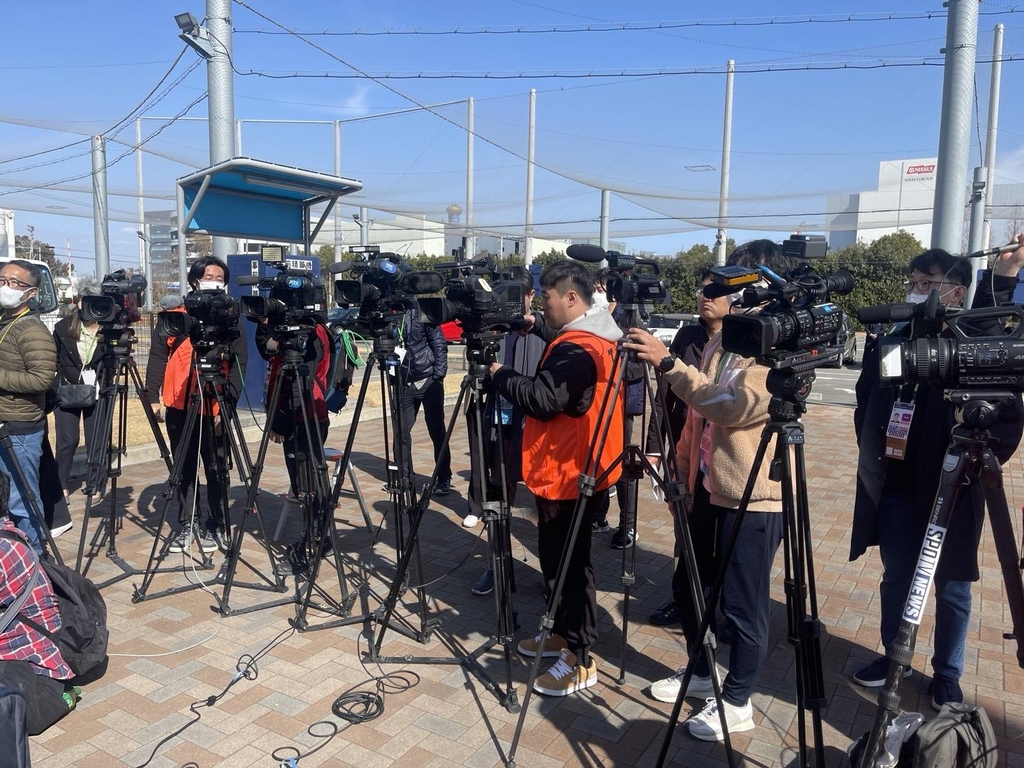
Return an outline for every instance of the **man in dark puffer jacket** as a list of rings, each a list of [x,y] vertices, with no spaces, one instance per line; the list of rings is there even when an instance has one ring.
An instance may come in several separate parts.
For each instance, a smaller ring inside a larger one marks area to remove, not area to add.
[[[21,260],[14,260],[5,264],[0,271],[0,306],[4,310],[0,322],[0,421],[4,422],[10,434],[14,454],[25,477],[30,492],[39,499],[39,468],[46,423],[45,400],[56,371],[56,353],[52,336],[40,319],[30,312],[29,302],[36,296],[42,273],[34,264]],[[18,485],[11,456],[2,451],[3,471],[11,480],[10,516],[38,553],[42,553],[42,541],[45,536],[22,488]]]

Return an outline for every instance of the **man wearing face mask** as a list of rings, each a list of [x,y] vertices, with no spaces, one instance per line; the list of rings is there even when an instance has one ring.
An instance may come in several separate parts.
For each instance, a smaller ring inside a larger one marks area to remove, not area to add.
[[[886,339],[867,347],[856,389],[857,405],[854,417],[859,453],[850,560],[856,560],[871,546],[878,545],[883,572],[880,588],[880,636],[887,653],[895,640],[940,479],[944,458],[954,420],[954,408],[943,398],[943,386],[923,382],[882,388],[879,378],[879,351]],[[964,700],[959,680],[963,672],[965,646],[971,611],[971,583],[979,579],[977,552],[984,520],[984,494],[976,480],[962,490],[953,511],[935,579],[935,623],[932,665],[934,673],[929,689],[933,707]],[[935,290],[942,304],[952,307],[961,304],[973,276],[969,261],[932,248],[910,261],[906,301],[920,304]],[[1024,256],[1023,247],[999,257],[994,269],[981,274],[973,308],[1010,302]],[[1001,464],[1010,458],[1019,443],[1022,426],[1021,405],[1018,398],[990,430],[995,439],[989,444]],[[884,654],[852,675],[855,682],[869,689],[883,686],[890,663]],[[887,425],[895,415],[911,421],[907,438],[895,446],[887,436]],[[913,337],[910,323],[892,329],[891,341]],[[1002,328],[996,323],[982,335],[1002,335]]]
[[[198,535],[200,551],[207,553],[226,548],[227,505],[229,489],[229,448],[226,442],[227,437],[216,402],[204,401],[197,429],[193,429],[187,446],[182,444],[184,428],[192,396],[200,390],[193,360],[193,349],[188,336],[170,336],[159,323],[154,332],[146,374],[146,388],[158,421],[165,421],[171,450],[176,462],[184,462],[178,494],[180,531],[168,550],[173,553],[187,551],[194,540],[193,523],[199,526],[202,516],[199,506],[197,490],[194,514],[189,505],[190,491],[197,478],[198,460],[201,455],[205,473],[208,513]],[[224,290],[229,277],[229,270],[223,261],[212,255],[194,261],[188,272],[188,283],[192,290]],[[247,344],[243,334],[230,343],[230,359],[223,364],[228,377],[225,398],[233,404],[241,391],[247,356]],[[185,312],[184,307],[179,306],[166,310]]]
[[[35,298],[41,278],[40,270],[32,263],[21,260],[11,260],[0,269],[0,303],[3,313],[0,323],[0,421],[4,422],[10,434],[13,456],[18,462],[23,473],[30,493],[39,500],[39,469],[46,423],[45,400],[56,371],[56,352],[52,336],[40,319],[31,311],[30,302]],[[10,516],[38,553],[42,554],[42,542],[45,536],[25,494],[16,480],[17,474],[8,451],[2,451],[3,471],[11,480]]]

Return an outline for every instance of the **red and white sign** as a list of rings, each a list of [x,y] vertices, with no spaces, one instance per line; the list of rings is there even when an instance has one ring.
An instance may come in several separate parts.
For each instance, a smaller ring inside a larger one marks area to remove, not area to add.
[[[933,174],[936,168],[936,164],[918,164],[909,166],[906,170],[906,176],[925,175],[929,175]]]

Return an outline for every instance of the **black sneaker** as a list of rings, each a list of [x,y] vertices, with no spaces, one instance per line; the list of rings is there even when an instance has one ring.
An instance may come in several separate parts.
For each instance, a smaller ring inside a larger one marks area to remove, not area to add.
[[[600,533],[610,531],[611,527],[605,516],[604,518],[594,520],[592,524],[592,529],[593,533]]]
[[[632,529],[626,529],[620,526],[615,532],[612,537],[610,545],[612,549],[625,549],[633,546],[638,539],[636,532]]]
[[[443,481],[438,481],[433,491],[433,495],[441,496],[449,494],[451,490],[451,479]]]
[[[681,620],[681,613],[674,599],[670,600],[657,610],[651,614],[650,623],[655,626],[671,626],[679,624]]]
[[[854,673],[853,680],[860,685],[867,688],[875,688],[882,687],[885,683],[888,675],[890,660],[884,656],[880,656],[872,663]],[[913,673],[912,668],[908,667],[904,670],[903,679],[909,678]]]
[[[931,704],[934,709],[940,710],[943,705],[950,702],[963,703],[963,692],[957,680],[945,676],[936,674],[933,678],[928,687],[928,692],[931,696]]]
[[[493,571],[488,569],[473,583],[471,590],[474,595],[487,595],[493,593],[494,583],[494,578]]]

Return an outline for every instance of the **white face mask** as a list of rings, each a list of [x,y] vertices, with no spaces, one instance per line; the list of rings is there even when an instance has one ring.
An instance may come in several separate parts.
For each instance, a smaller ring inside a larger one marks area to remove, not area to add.
[[[25,294],[32,289],[27,289],[20,291],[7,285],[4,285],[0,287],[0,306],[6,309],[12,309],[18,307],[23,303]]]
[[[214,290],[223,291],[225,286],[224,282],[218,281],[207,281],[201,280],[198,284],[199,290]]]
[[[923,303],[929,298],[929,294],[924,293],[912,292],[907,294],[906,299],[907,303],[915,304],[919,304]]]
[[[608,307],[609,305],[606,294],[602,292],[593,292],[591,307],[599,309]]]

